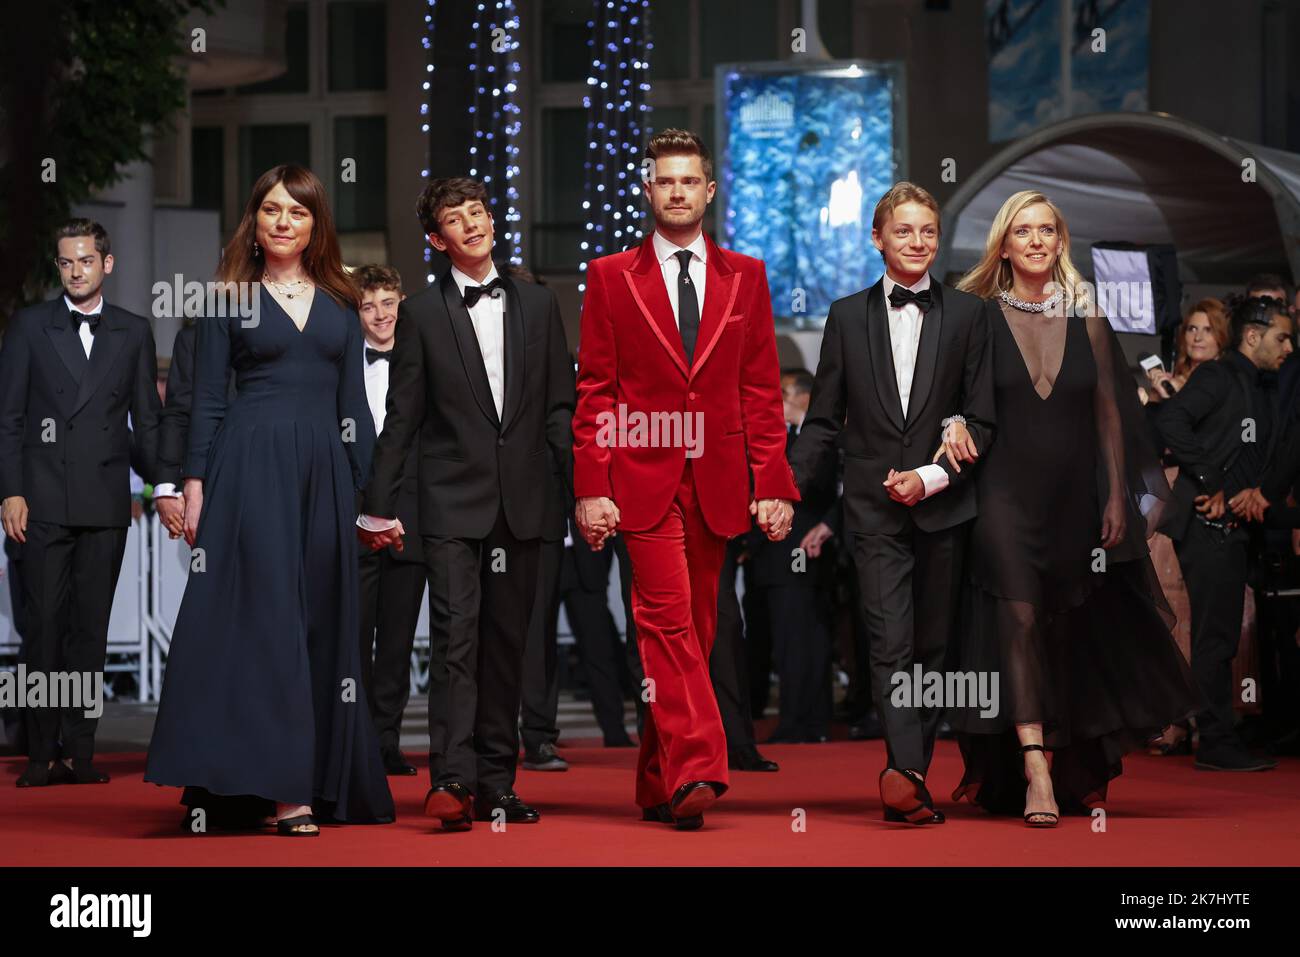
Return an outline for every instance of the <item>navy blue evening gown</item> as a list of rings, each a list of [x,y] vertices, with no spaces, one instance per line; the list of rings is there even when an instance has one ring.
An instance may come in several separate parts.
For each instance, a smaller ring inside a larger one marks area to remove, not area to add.
[[[362,336],[357,315],[317,289],[302,332],[266,289],[261,289],[259,319],[203,318],[198,321],[194,394],[186,476],[204,478],[204,501],[194,549],[202,551],[202,571],[193,562],[176,622],[144,780],[187,788],[182,802],[196,806],[269,812],[270,802],[311,805],[317,818],[358,822],[391,822],[395,811],[359,676],[358,569],[355,528],[357,493],[368,474],[375,435],[364,389]],[[227,403],[226,369],[234,374],[238,395]]]

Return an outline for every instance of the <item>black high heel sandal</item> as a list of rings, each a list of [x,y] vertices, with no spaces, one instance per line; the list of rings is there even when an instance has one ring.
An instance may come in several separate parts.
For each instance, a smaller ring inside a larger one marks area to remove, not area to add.
[[[1028,827],[1045,828],[1053,828],[1057,826],[1059,819],[1059,813],[1047,811],[1026,811],[1024,815],[1024,822]],[[1036,744],[1030,744],[1021,746],[1020,751],[1022,755],[1031,751],[1040,751],[1046,753],[1044,746]],[[1050,818],[1050,821],[1031,821],[1035,818]]]
[[[301,815],[276,821],[277,835],[296,837],[317,837],[320,833],[319,827],[315,823],[311,815]],[[308,826],[314,830],[307,830]]]

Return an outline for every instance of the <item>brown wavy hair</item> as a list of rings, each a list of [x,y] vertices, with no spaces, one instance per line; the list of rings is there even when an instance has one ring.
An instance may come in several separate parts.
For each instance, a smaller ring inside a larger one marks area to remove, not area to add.
[[[1186,376],[1190,371],[1190,359],[1187,353],[1186,335],[1191,316],[1198,312],[1204,312],[1208,318],[1212,335],[1218,345],[1221,354],[1230,347],[1231,335],[1230,321],[1225,303],[1215,298],[1207,298],[1197,302],[1186,312],[1176,334],[1177,347],[1175,360],[1172,372],[1174,376]]]
[[[313,218],[311,239],[301,255],[303,269],[315,285],[325,291],[339,306],[359,310],[360,298],[355,284],[343,266],[337,234],[325,189],[318,177],[308,169],[294,164],[280,164],[264,172],[254,184],[239,224],[222,254],[216,279],[223,282],[260,282],[265,268],[265,253],[254,251],[258,210],[267,194],[281,182],[294,200],[309,210]]]

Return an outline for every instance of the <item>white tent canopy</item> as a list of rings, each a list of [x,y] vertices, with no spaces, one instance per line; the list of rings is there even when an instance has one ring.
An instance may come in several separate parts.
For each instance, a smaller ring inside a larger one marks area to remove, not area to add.
[[[1086,274],[1091,275],[1090,245],[1102,241],[1125,241],[1142,244],[1169,243],[1176,247],[1183,282],[1241,284],[1253,273],[1267,271],[1300,278],[1300,155],[1233,140],[1164,113],[1108,113],[1075,118],[1038,130],[995,155],[958,189],[944,209],[944,237],[938,265],[940,275],[965,271],[981,257],[991,221],[1007,196],[1031,187],[1043,191],[1062,209],[1069,225],[1074,263]],[[1248,166],[1253,166],[1254,183],[1242,180]]]

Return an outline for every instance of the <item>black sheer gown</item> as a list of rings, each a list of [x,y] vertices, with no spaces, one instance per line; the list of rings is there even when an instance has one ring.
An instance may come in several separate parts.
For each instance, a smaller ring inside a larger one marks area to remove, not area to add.
[[[1027,783],[1014,725],[1041,721],[1051,759],[1055,797],[1063,813],[1083,811],[1104,802],[1109,781],[1121,773],[1121,755],[1143,746],[1169,724],[1195,712],[1195,682],[1170,630],[1173,620],[1145,546],[1171,493],[1146,430],[1135,388],[1106,317],[1068,317],[1024,312],[1002,304],[992,328],[998,432],[976,475],[979,511],[971,532],[970,569],[960,629],[957,670],[999,675],[998,714],[982,718],[978,708],[954,709],[948,717],[958,732],[966,772],[953,798],[967,797],[994,813],[1023,813]],[[1126,517],[1125,536],[1114,548],[1101,550],[1102,512],[1111,494],[1120,496]]]
[[[273,802],[311,806],[317,819],[356,822],[391,822],[395,811],[360,679],[358,562],[355,529],[357,491],[367,476],[375,437],[364,386],[363,343],[358,316],[317,289],[302,331],[263,287],[257,321],[206,317],[198,321],[193,409],[185,476],[204,478],[204,502],[194,548],[202,551],[202,568],[192,566],[175,626],[144,780],[186,788],[181,803],[206,809],[209,824],[244,827],[273,812]],[[236,376],[237,396],[227,404],[227,368]]]

